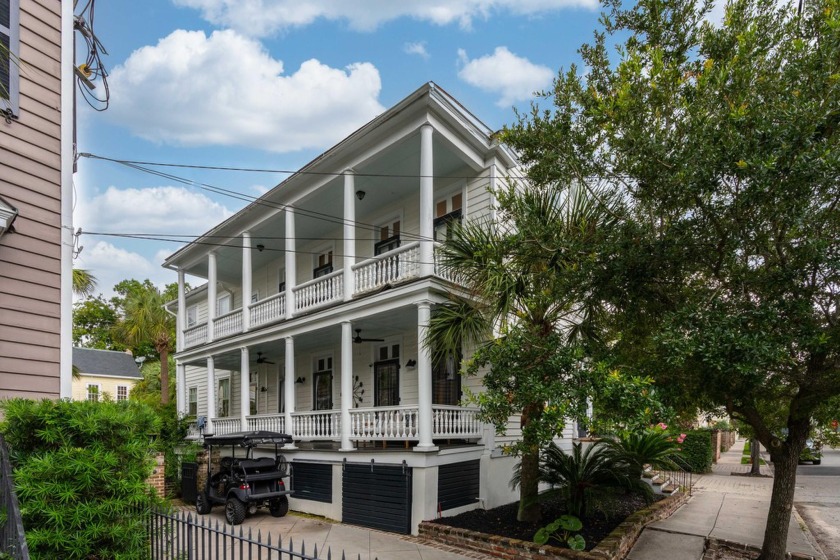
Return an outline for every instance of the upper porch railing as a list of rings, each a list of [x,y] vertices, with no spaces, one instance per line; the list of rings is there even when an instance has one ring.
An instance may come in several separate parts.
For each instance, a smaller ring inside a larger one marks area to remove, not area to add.
[[[419,260],[419,242],[413,242],[351,266],[354,276],[355,293],[362,293],[378,289],[386,285],[395,283],[419,276],[420,265]]]
[[[318,278],[303,283],[293,288],[295,307],[295,312],[304,312],[327,306],[335,302],[342,301],[344,296],[343,285],[343,270],[339,270]]]
[[[390,285],[420,277],[420,242],[412,242],[377,256],[352,265],[350,271],[354,278],[354,295],[368,293]],[[303,283],[292,288],[294,295],[294,313],[310,312],[340,302],[344,300],[343,269]],[[285,293],[278,293],[247,306],[251,327],[255,328],[286,319],[287,309]],[[243,329],[243,315],[241,308],[214,319],[214,338],[218,339],[241,333]],[[184,348],[191,348],[208,342],[208,325],[204,323],[184,329]],[[451,275],[438,264],[439,258],[435,249],[435,276],[451,281]]]

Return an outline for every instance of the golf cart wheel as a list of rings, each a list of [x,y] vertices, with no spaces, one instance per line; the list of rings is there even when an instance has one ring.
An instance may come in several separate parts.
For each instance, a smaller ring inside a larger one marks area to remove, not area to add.
[[[269,506],[270,512],[273,517],[283,517],[288,513],[289,509],[289,502],[287,496],[280,496],[282,497],[271,499]]]
[[[199,492],[196,497],[196,512],[201,515],[205,515],[211,512],[211,505],[209,501],[205,492]]]
[[[227,522],[232,525],[238,525],[242,523],[246,516],[246,508],[244,503],[237,498],[232,496],[233,497],[228,498],[225,504],[225,517]]]

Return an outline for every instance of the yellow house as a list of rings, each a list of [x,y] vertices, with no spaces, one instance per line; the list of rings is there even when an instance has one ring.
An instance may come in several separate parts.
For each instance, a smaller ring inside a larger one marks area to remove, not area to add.
[[[127,400],[131,390],[137,381],[141,379],[141,373],[131,353],[73,347],[73,365],[78,371],[78,378],[73,378],[72,389],[72,400],[99,400],[107,396],[116,401]]]

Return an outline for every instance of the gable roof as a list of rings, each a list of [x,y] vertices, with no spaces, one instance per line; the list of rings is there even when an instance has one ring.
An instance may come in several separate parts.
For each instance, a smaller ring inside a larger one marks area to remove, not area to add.
[[[117,376],[139,379],[142,377],[139,369],[132,355],[124,352],[73,347],[73,365],[78,368],[81,374]]]

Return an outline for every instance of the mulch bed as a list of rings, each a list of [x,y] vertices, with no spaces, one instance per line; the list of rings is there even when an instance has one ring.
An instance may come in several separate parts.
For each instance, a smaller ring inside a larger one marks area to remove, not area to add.
[[[488,510],[476,509],[455,516],[436,519],[431,522],[525,541],[532,541],[537,530],[566,513],[564,502],[560,499],[546,501],[541,504],[542,523],[521,523],[516,520],[519,502],[516,502]],[[631,514],[649,505],[643,497],[633,494],[620,495],[611,506],[611,516],[607,517],[601,513],[596,513],[590,517],[582,519],[583,528],[580,532],[586,542],[586,550],[591,550],[605,537]],[[566,547],[565,543],[559,543],[552,540],[549,544]],[[654,502],[664,497],[656,494]]]

